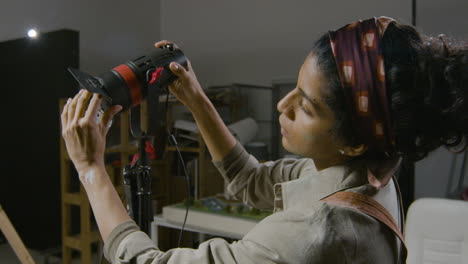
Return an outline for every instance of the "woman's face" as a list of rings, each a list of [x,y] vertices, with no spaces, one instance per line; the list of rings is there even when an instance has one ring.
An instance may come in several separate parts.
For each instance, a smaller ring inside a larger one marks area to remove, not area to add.
[[[282,140],[284,148],[290,152],[303,156],[312,158],[318,170],[344,162],[345,158],[339,153],[343,145],[337,141],[332,132],[335,124],[335,118],[333,113],[324,101],[323,97],[322,88],[328,83],[318,67],[316,58],[313,54],[308,56],[300,69],[296,88],[290,92],[278,103],[277,107],[280,113],[279,122],[281,126]]]

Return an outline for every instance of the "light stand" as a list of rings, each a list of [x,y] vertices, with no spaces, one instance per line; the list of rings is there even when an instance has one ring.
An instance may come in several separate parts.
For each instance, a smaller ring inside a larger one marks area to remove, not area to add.
[[[149,87],[146,107],[151,110],[145,118],[148,124],[142,127],[141,116],[141,105],[130,108],[130,128],[132,136],[138,139],[138,157],[135,157],[131,164],[124,167],[123,172],[123,180],[128,212],[130,216],[138,225],[142,231],[149,235],[151,231],[151,223],[153,219],[151,183],[152,180],[151,159],[162,159],[164,154],[167,138],[166,110],[159,102],[159,97],[164,91],[168,92],[167,87],[163,87],[159,90],[154,87]]]
[[[127,199],[128,211],[130,215],[140,227],[143,232],[150,234],[150,225],[153,216],[151,203],[151,180],[152,176],[150,163],[148,154],[145,149],[148,142],[150,142],[150,137],[143,135],[138,138],[138,154],[139,152],[138,160],[130,165],[126,165],[123,171],[125,194]]]

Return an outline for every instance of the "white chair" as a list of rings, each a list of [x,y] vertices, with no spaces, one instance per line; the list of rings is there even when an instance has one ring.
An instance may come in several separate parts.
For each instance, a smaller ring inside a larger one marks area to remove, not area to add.
[[[431,264],[468,264],[468,202],[466,201],[432,198],[424,198],[415,201],[409,208],[406,223],[406,231],[405,238],[408,249],[408,253],[407,264],[420,264],[424,263]]]

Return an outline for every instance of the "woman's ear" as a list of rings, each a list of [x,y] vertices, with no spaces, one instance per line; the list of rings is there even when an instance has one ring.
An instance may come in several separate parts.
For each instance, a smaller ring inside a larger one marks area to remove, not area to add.
[[[361,144],[351,147],[344,147],[343,150],[343,155],[352,157],[356,157],[364,154],[368,149],[367,145]]]

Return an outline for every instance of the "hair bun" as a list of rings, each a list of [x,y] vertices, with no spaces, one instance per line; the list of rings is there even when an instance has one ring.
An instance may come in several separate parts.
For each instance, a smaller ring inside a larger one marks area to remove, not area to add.
[[[387,86],[391,95],[391,103],[397,151],[410,160],[416,161],[426,157],[429,152],[443,145],[456,150],[465,149],[467,145],[468,127],[468,45],[449,39],[443,34],[436,37],[429,37],[419,34],[412,26],[394,23],[388,27],[383,39],[383,48],[387,78]]]
[[[427,45],[428,49],[425,54],[426,60],[425,62],[427,71],[425,73],[428,83],[427,89],[432,92],[428,93],[426,98],[427,107],[439,110],[441,123],[433,125],[442,125],[440,137],[441,143],[453,150],[464,150],[467,146],[466,138],[468,135],[468,104],[467,100],[468,86],[468,50],[465,44],[447,39],[446,35],[439,35],[438,38],[430,38]]]

